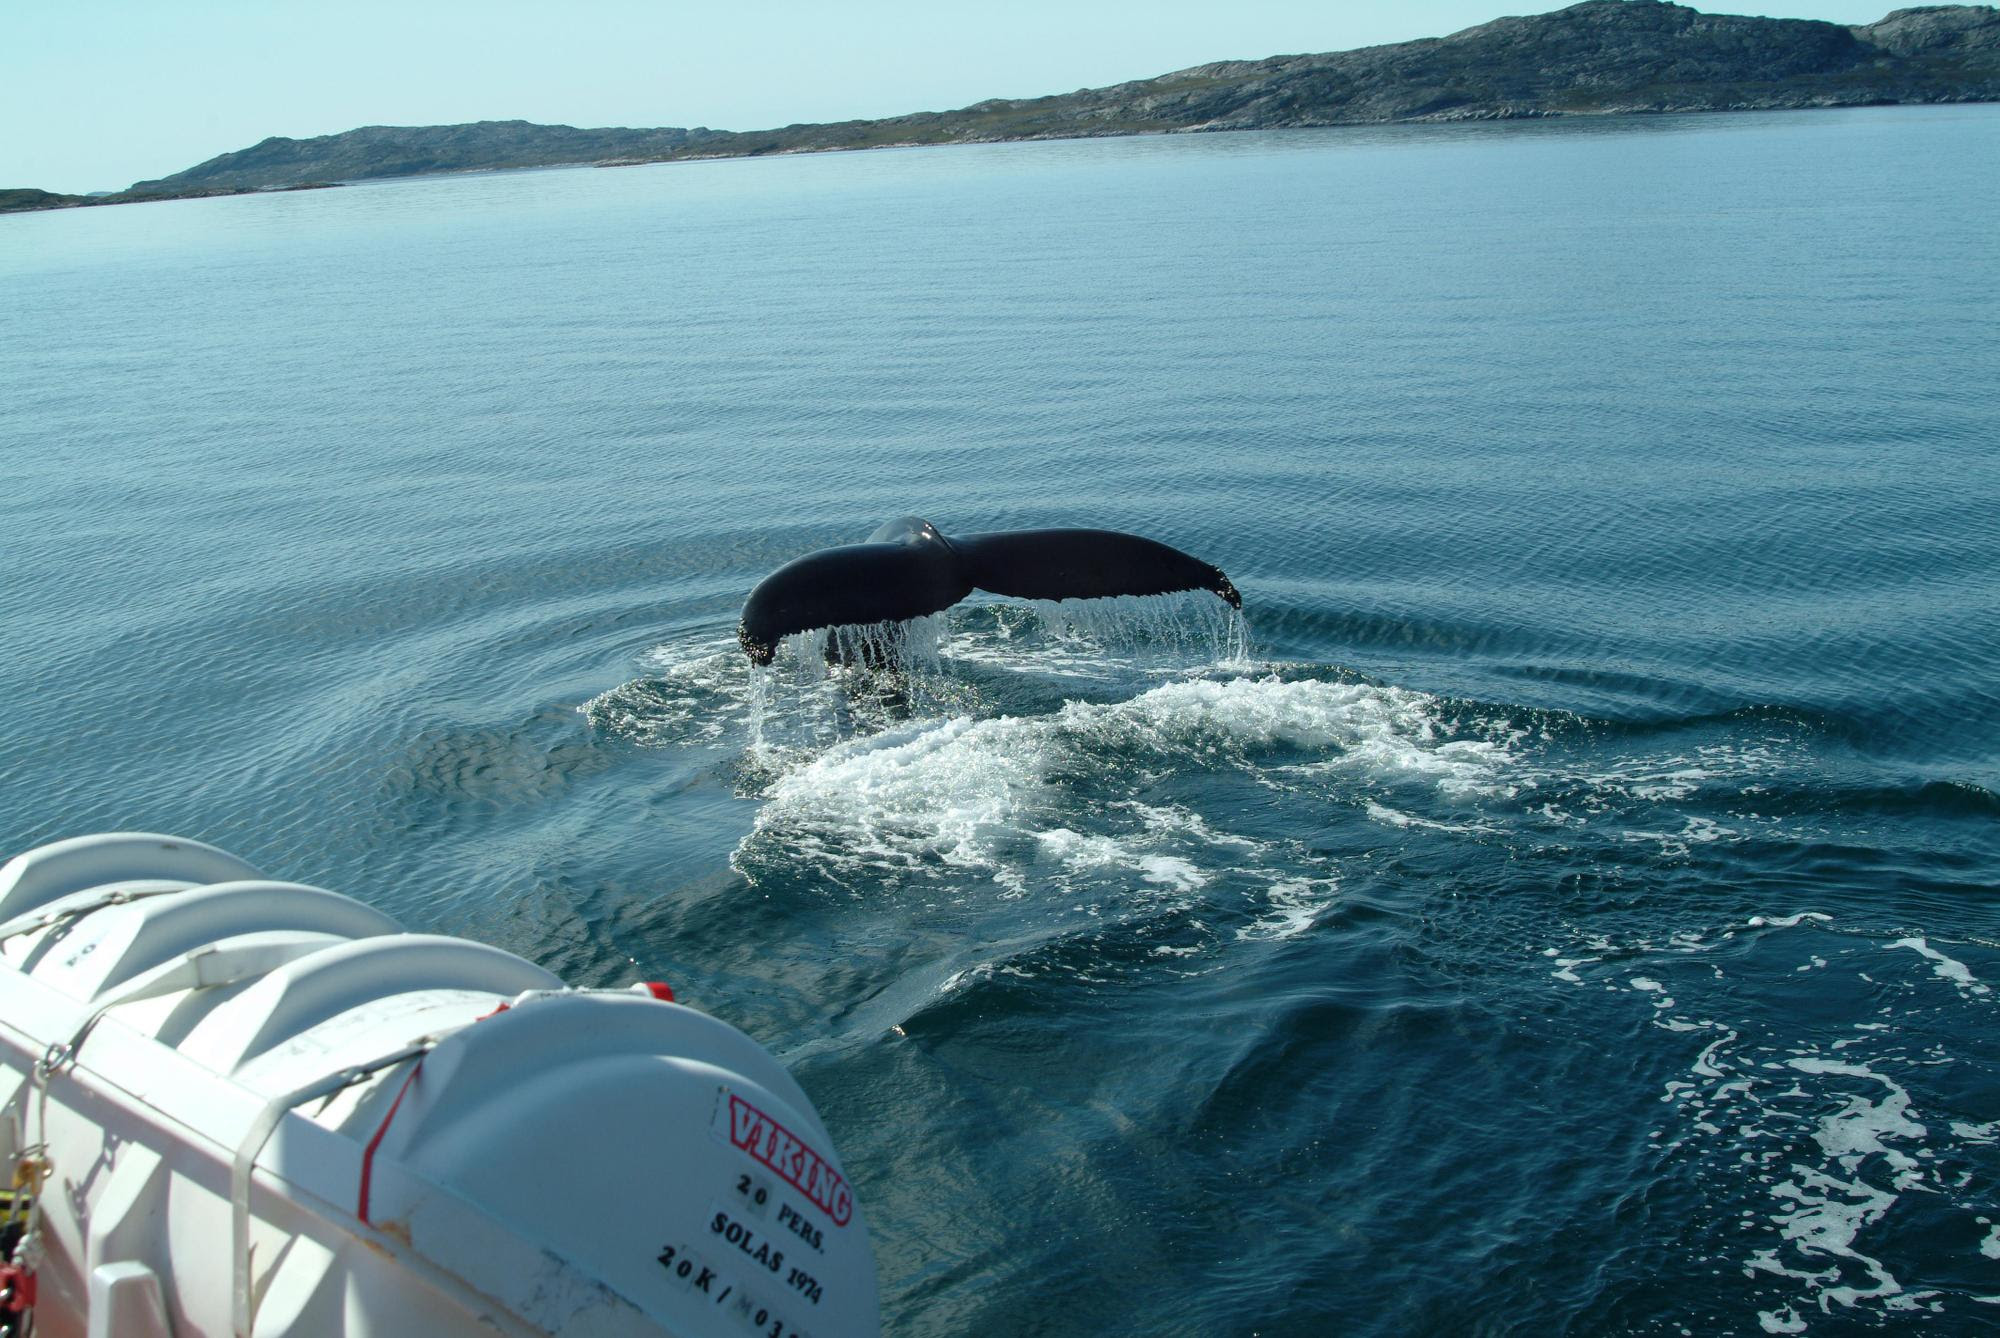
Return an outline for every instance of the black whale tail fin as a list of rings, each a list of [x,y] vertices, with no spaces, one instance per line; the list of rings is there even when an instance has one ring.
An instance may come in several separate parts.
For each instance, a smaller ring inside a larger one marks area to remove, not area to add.
[[[911,519],[885,525],[868,542],[826,549],[791,562],[759,583],[745,604],[737,636],[744,651],[756,665],[771,664],[780,641],[787,635],[826,627],[900,621],[943,611],[976,589],[1013,597],[1052,601],[1207,590],[1240,609],[1241,596],[1220,569],[1166,545],[1134,535],[1102,530],[1058,529],[979,534],[949,540],[926,523]]]
[[[780,642],[790,634],[834,626],[901,621],[942,611],[972,592],[947,550],[932,552],[928,546],[897,542],[873,542],[824,549],[793,561],[760,582],[746,602],[738,632],[739,643],[754,664],[770,665]]]
[[[1240,610],[1242,597],[1219,568],[1162,543],[1122,532],[1086,529],[1049,529],[969,535],[951,540],[967,577],[977,589],[1012,597],[1053,601],[1208,590]]]

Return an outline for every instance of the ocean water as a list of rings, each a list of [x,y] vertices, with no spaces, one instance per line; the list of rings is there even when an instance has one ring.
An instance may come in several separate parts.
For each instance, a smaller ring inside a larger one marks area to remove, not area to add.
[[[206,838],[278,874],[357,894],[417,927],[491,940],[587,985],[660,977],[781,1055],[826,1117],[872,1228],[887,1326],[895,1334],[1721,1333],[2000,1329],[2000,107],[1955,107],[1168,137],[467,176],[0,220],[0,849],[121,827]],[[1091,608],[975,602],[918,629],[907,675],[830,672],[807,645],[755,675],[732,646],[744,594],[783,561],[914,512],[950,531],[1078,524],[1141,531],[1218,563],[1245,594],[1241,623],[1204,595]]]

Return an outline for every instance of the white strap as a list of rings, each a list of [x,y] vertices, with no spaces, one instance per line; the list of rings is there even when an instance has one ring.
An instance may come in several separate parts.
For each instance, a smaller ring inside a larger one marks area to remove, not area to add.
[[[177,883],[171,887],[115,888],[84,900],[69,902],[53,910],[28,912],[0,924],[0,941],[36,931],[112,906],[156,896],[191,891],[194,885]]]
[[[235,1338],[250,1338],[254,1322],[250,1230],[250,1199],[252,1175],[258,1155],[288,1111],[304,1102],[329,1096],[361,1082],[381,1070],[427,1053],[436,1044],[437,1038],[428,1035],[400,1049],[363,1064],[345,1068],[270,1101],[252,1123],[236,1153],[231,1178],[232,1218],[232,1325]]]

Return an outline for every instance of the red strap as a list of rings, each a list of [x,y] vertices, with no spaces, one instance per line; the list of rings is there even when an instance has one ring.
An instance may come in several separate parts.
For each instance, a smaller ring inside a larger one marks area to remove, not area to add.
[[[400,1106],[402,1100],[421,1069],[423,1060],[420,1056],[411,1069],[379,1126],[365,1147],[360,1173],[357,1216],[362,1223],[371,1225],[369,1215],[373,1158]]]
[[[36,1274],[12,1264],[0,1264],[0,1313],[21,1313],[32,1309],[36,1300]]]

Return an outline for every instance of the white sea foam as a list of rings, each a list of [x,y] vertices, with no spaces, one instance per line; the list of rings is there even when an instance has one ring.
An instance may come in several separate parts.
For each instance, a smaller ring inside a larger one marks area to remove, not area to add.
[[[1981,996],[1990,994],[1990,987],[1976,980],[1964,964],[1932,948],[1923,937],[1909,937],[1897,940],[1888,946],[1894,949],[1909,949],[1930,960],[1935,975],[1950,982],[1964,993]]]
[[[1692,815],[1683,817],[1684,827],[1678,832],[1633,831],[1624,833],[1626,842],[1648,842],[1657,843],[1663,856],[1678,857],[1689,855],[1693,847],[1718,841],[1738,835],[1737,831],[1725,827],[1706,817]]]
[[[1580,965],[1586,965],[1601,960],[1595,957],[1563,958],[1559,956],[1556,960],[1556,970],[1550,974],[1556,978],[1581,986],[1583,979],[1575,973],[1574,968]]]
[[[789,841],[807,841],[822,857],[858,865],[894,868],[931,856],[950,866],[992,866],[999,857],[998,843],[1017,831],[1023,814],[1044,805],[1048,742],[1034,722],[1009,718],[979,722],[964,718],[917,722],[842,744],[774,782],[756,824],[760,832],[782,827]]]
[[[1419,829],[1461,834],[1498,834],[1502,829],[1489,824],[1448,822],[1425,818],[1398,811],[1371,799],[1365,806],[1365,811],[1371,820],[1398,828]]]
[[[1878,1258],[1859,1248],[1862,1235],[1883,1221],[1906,1190],[1927,1188],[1919,1159],[1899,1143],[1920,1151],[1929,1131],[1911,1112],[1908,1090],[1874,1067],[1807,1054],[1790,1056],[1781,1064],[1764,1063],[1736,1049],[1738,1034],[1733,1028],[1704,1048],[1691,1067],[1697,1082],[1670,1084],[1666,1099],[1675,1103],[1706,1142],[1727,1138],[1744,1150],[1730,1159],[1765,1187],[1774,1207],[1767,1218],[1781,1245],[1751,1251],[1744,1268],[1805,1283],[1801,1299],[1824,1313],[1874,1300],[1890,1308],[1906,1299],[1903,1287]],[[1819,1158],[1800,1157],[1793,1132],[1804,1117]],[[1863,1082],[1878,1090],[1873,1096],[1830,1085],[1829,1081]],[[1817,1080],[1812,1086],[1774,1080],[1772,1070]],[[1799,1315],[1795,1301],[1771,1314]],[[1828,1099],[1839,1100],[1838,1110],[1822,1109]],[[1888,1171],[1887,1184],[1869,1177]]]
[[[583,703],[578,709],[595,727],[640,744],[659,746],[718,741],[745,728],[752,712],[743,660],[732,641],[712,640],[686,645],[660,646],[642,659],[648,676],[613,688]]]
[[[1191,892],[1199,889],[1209,881],[1209,877],[1187,860],[1165,856],[1148,855],[1138,859],[1137,867],[1144,880],[1176,891]]]
[[[1783,1284],[1758,1321],[1769,1332],[1798,1332],[1815,1317],[1850,1310],[1880,1314],[1946,1313],[1950,1292],[1906,1286],[1887,1263],[1909,1199],[1985,1207],[1969,1150],[2000,1142],[2000,1124],[1928,1119],[1916,1107],[1911,1076],[1957,1060],[1939,1043],[1912,1054],[1910,1036],[1918,1020],[1978,1000],[1973,973],[1917,936],[1889,941],[1849,937],[1836,952],[1827,938],[1780,940],[1823,949],[1806,955],[1806,969],[1836,973],[1856,967],[1858,954],[1917,952],[1966,1000],[1910,1011],[1857,996],[1857,1006],[1898,1021],[1855,1021],[1838,1037],[1784,1041],[1763,1017],[1734,1023],[1657,1006],[1676,992],[1714,1003],[1707,965],[1683,983],[1678,963],[1712,949],[1731,935],[1682,931],[1657,944],[1618,945],[1597,934],[1583,939],[1584,953],[1555,946],[1541,950],[1569,976],[1591,959],[1644,958],[1649,972],[1625,977],[1630,990],[1654,1003],[1656,1035],[1690,1049],[1684,1074],[1665,1083],[1660,1100],[1677,1113],[1684,1133],[1654,1132],[1652,1146],[1712,1168],[1705,1176],[1768,1206],[1742,1212],[1740,1229],[1752,1232],[1743,1260],[1744,1273]],[[1753,917],[1751,928],[1795,930],[1829,921],[1821,912],[1799,912],[1780,917]],[[1755,971],[1792,974],[1793,963],[1762,953]],[[2000,1257],[2000,1230],[1974,1240],[1981,1253]],[[1914,1001],[1919,984],[1900,986]]]
[[[1515,759],[1505,739],[1449,737],[1438,718],[1436,698],[1393,687],[1270,679],[1168,684],[1137,700],[1149,706],[1144,727],[1218,732],[1247,748],[1282,746],[1331,751],[1333,756],[1276,769],[1294,775],[1360,774],[1429,782],[1446,797],[1509,796],[1519,791],[1508,771]]]
[[[1813,1136],[1826,1155],[1852,1174],[1866,1155],[1880,1155],[1894,1168],[1905,1171],[1915,1165],[1907,1155],[1884,1144],[1883,1138],[1923,1140],[1926,1127],[1909,1116],[1910,1094],[1899,1084],[1865,1066],[1811,1057],[1792,1057],[1785,1062],[1791,1069],[1815,1075],[1837,1075],[1860,1078],[1880,1084],[1887,1092],[1878,1103],[1861,1096],[1850,1096],[1840,1111],[1822,1118]]]
[[[1723,772],[1720,767],[1677,755],[1655,763],[1639,763],[1632,766],[1595,772],[1590,778],[1591,785],[1602,791],[1648,800],[1681,799],[1694,795],[1705,782],[1716,779]]]
[[[1070,793],[1079,774],[1115,787],[1146,764],[1256,766],[1255,754],[1277,747],[1331,754],[1313,765],[1428,785],[1447,796],[1491,792],[1502,787],[1507,754],[1494,743],[1450,738],[1436,721],[1433,698],[1392,688],[1267,678],[1172,682],[1111,705],[1073,701],[1051,715],[981,719],[965,716],[908,722],[865,738],[842,741],[780,774],[771,785],[749,841],[779,838],[819,858],[894,870],[928,861],[1025,877],[1022,861],[1037,852],[1069,869],[1128,868],[1144,882],[1188,892],[1209,882],[1208,860],[1196,861],[1188,848],[1224,848],[1222,858],[1257,865],[1262,843],[1214,829],[1204,816],[1176,806],[1113,798],[1101,810],[1137,819],[1139,831],[1079,831]]]
[[[1827,1286],[1819,1294],[1823,1312],[1831,1303],[1851,1307],[1863,1299],[1892,1297],[1904,1289],[1880,1261],[1854,1248],[1861,1231],[1883,1218],[1899,1196],[1858,1179],[1844,1180],[1807,1167],[1794,1165],[1794,1177],[1778,1184],[1770,1193],[1788,1208],[1772,1216],[1783,1237],[1805,1256],[1835,1256],[1858,1264],[1874,1285],[1865,1288],[1851,1285]]]
[[[1632,989],[1639,992],[1653,995],[1653,1005],[1656,1010],[1664,1011],[1675,1007],[1675,1000],[1667,993],[1665,984],[1648,977],[1636,976],[1630,978],[1629,982]]]
[[[1521,812],[1544,830],[1555,827],[1576,833],[1605,831],[1609,839],[1645,849],[1665,860],[1689,859],[1705,848],[1788,831],[1785,822],[1742,809],[1742,801],[1765,788],[1762,778],[1780,773],[1788,764],[1789,744],[1777,740],[1748,744],[1726,742],[1659,756],[1630,757],[1607,767],[1595,759],[1579,762],[1557,737],[1543,736],[1554,748],[1517,755],[1505,771],[1509,795],[1527,797]],[[1394,822],[1393,814],[1379,814],[1376,820]]]
[[[1126,866],[1133,862],[1133,853],[1114,838],[1097,834],[1085,835],[1065,827],[1059,827],[1034,834],[1046,854],[1076,869]]]
[[[1273,882],[1269,890],[1267,913],[1238,931],[1239,939],[1270,940],[1295,938],[1307,932],[1321,915],[1334,904],[1336,884],[1330,879],[1287,878]]]
[[[1759,1311],[1760,1326],[1766,1333],[1779,1334],[1788,1334],[1804,1332],[1808,1326],[1790,1306],[1767,1312]]]
[[[1116,807],[1138,816],[1148,832],[1182,834],[1210,845],[1235,846],[1252,850],[1263,849],[1264,843],[1246,837],[1215,831],[1199,813],[1177,805],[1152,805],[1130,800]]]

